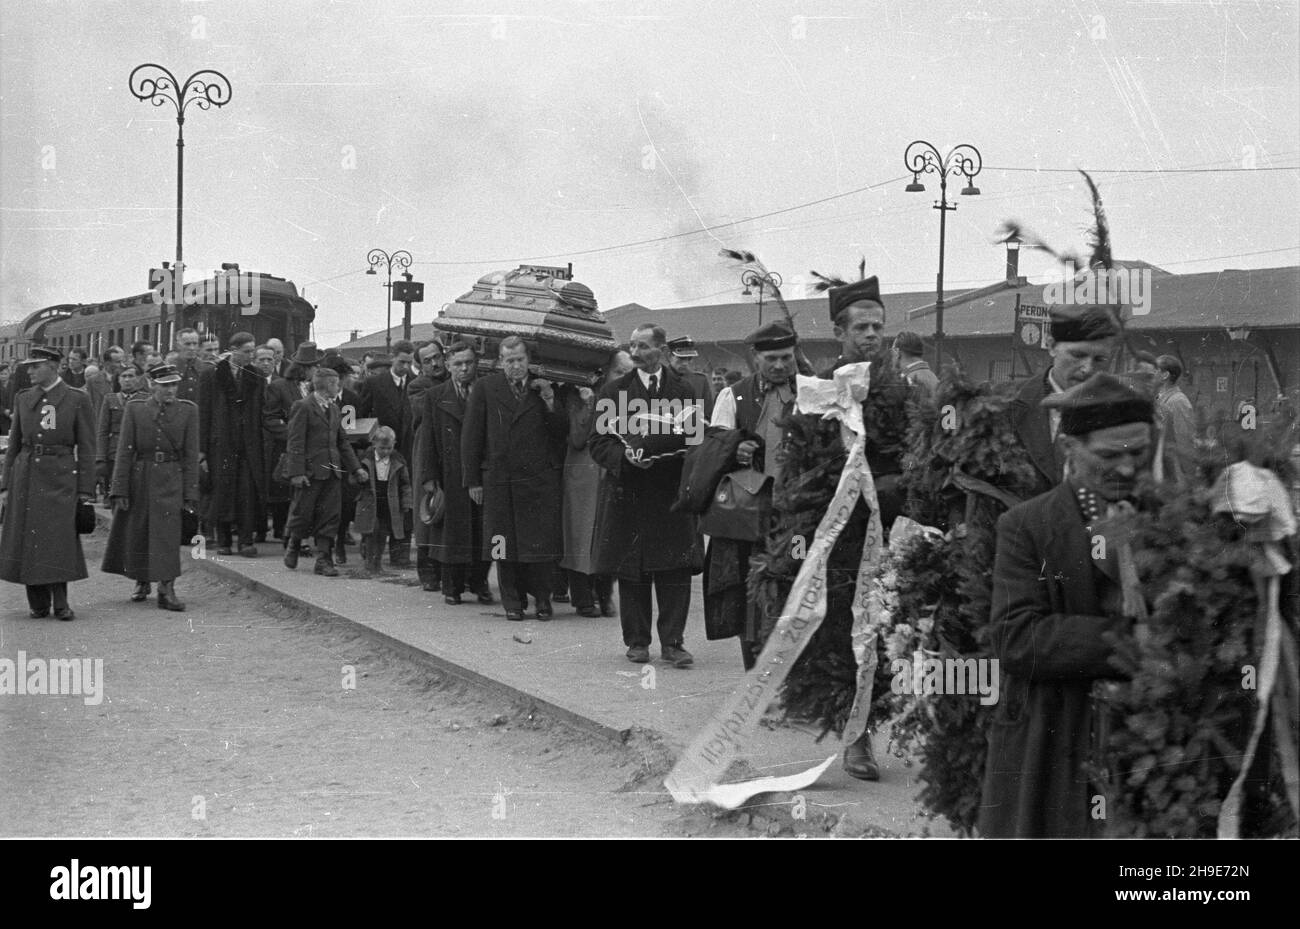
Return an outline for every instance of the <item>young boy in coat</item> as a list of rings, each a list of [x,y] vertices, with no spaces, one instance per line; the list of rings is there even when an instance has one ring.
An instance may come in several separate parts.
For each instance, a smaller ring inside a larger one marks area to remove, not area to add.
[[[361,467],[370,477],[361,487],[358,498],[354,526],[363,537],[362,552],[367,570],[378,573],[383,552],[392,540],[405,541],[406,513],[411,512],[413,505],[412,486],[409,468],[403,456],[395,450],[396,433],[388,426],[378,426],[372,431],[371,446],[361,458]],[[390,565],[393,552],[402,546],[391,546],[390,551]]]

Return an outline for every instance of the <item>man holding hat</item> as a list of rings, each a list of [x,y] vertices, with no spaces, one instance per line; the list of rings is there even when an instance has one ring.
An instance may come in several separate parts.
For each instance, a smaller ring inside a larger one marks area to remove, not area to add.
[[[698,354],[691,336],[685,335],[670,339],[666,342],[668,350],[668,364],[681,380],[689,384],[703,404],[705,418],[710,420],[715,400],[715,394],[709,377],[692,369],[693,359],[697,358]]]
[[[76,521],[76,505],[94,498],[96,438],[88,394],[69,387],[58,377],[63,355],[56,349],[36,345],[21,362],[33,385],[19,392],[13,401],[10,439],[0,480],[0,509],[6,513],[0,535],[0,579],[25,585],[31,617],[48,617],[52,607],[55,617],[64,621],[76,618],[67,601],[67,583],[88,577]]]
[[[1068,477],[1056,487],[1007,511],[998,521],[989,640],[1001,674],[1000,698],[991,727],[978,830],[986,837],[1083,837],[1096,829],[1086,763],[1095,719],[1090,695],[1094,681],[1118,676],[1109,660],[1114,651],[1113,637],[1125,635],[1146,612],[1129,551],[1121,541],[1122,518],[1141,478],[1148,473],[1155,448],[1153,399],[1116,376],[1099,372],[1069,390],[1046,398],[1041,405],[1057,419],[1057,443],[1068,463]]]
[[[199,414],[197,404],[176,397],[183,378],[176,366],[161,363],[148,370],[150,397],[132,400],[125,406],[109,494],[115,514],[102,566],[104,572],[123,575],[137,581],[131,600],[139,603],[149,596],[151,582],[158,582],[158,608],[182,612],[186,606],[175,595],[174,582],[181,572],[181,557],[175,540],[181,535],[182,511],[196,508],[198,501]]]
[[[313,393],[293,404],[286,443],[287,473],[295,490],[287,524],[288,540],[284,557],[285,566],[296,569],[299,555],[299,544],[303,538],[314,537],[316,548],[315,574],[332,577],[339,576],[332,559],[335,536],[338,532],[342,505],[342,480],[350,474],[360,483],[368,481],[368,474],[361,466],[342,427],[341,411],[335,401],[340,376],[333,369],[321,366],[313,371]]]
[[[1039,475],[1038,493],[1044,493],[1062,480],[1064,461],[1060,447],[1055,444],[1060,418],[1059,412],[1041,404],[1045,397],[1061,393],[1089,379],[1093,374],[1106,369],[1118,345],[1119,331],[1109,312],[1099,306],[1055,306],[1051,308],[1049,351],[1052,364],[1044,374],[1032,376],[1024,381],[1010,409],[1013,428],[1024,446]]]
[[[711,427],[739,430],[742,434],[730,470],[750,469],[772,479],[763,482],[760,494],[769,507],[773,488],[780,472],[776,454],[785,430],[779,425],[792,410],[795,396],[797,334],[783,319],[763,327],[747,336],[746,342],[752,349],[755,373],[720,391],[710,422]],[[742,659],[746,671],[753,667],[762,644],[750,609],[747,585],[751,552],[764,541],[711,537],[704,568],[704,589],[706,625],[715,636],[726,630],[736,630],[741,642]]]

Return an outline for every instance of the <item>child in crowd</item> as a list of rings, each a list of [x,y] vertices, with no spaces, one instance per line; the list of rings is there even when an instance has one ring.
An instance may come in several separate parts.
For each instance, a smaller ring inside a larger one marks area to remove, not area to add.
[[[389,546],[391,564],[392,554],[405,546],[404,514],[412,510],[413,500],[410,471],[402,455],[395,450],[396,434],[390,427],[381,425],[372,430],[370,447],[361,458],[361,467],[369,473],[369,480],[359,487],[354,527],[362,536],[362,554],[367,570],[378,573],[385,544]]]

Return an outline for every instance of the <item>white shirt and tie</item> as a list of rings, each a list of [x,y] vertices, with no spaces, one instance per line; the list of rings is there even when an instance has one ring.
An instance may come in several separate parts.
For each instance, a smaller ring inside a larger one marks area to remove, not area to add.
[[[644,368],[638,368],[637,372],[641,380],[642,385],[652,397],[656,397],[660,395],[662,391],[663,369],[661,365],[654,374],[648,373]]]

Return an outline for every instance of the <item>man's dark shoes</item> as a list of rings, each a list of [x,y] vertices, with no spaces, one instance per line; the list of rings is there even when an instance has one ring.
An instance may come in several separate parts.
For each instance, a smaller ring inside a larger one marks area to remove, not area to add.
[[[288,569],[296,569],[299,559],[300,550],[295,540],[290,540],[290,542],[286,547],[283,562]]]
[[[164,591],[160,588],[157,600],[159,609],[181,612],[186,610],[186,608],[183,602],[176,598],[174,594]]]
[[[458,593],[457,595],[448,595],[444,596],[444,602],[449,605],[460,605],[464,602]]]
[[[151,593],[151,584],[148,582],[137,582],[135,589],[130,598],[131,602],[143,602],[147,600]]]
[[[46,609],[40,610],[33,609],[29,611],[29,617],[35,619],[46,618],[50,615],[50,611],[47,607]]]
[[[553,616],[553,610],[548,606],[537,610],[536,616],[539,621],[546,622],[551,620]]]
[[[676,668],[687,668],[693,666],[693,656],[683,648],[679,646],[663,646],[661,653],[663,660]]]
[[[424,580],[421,585],[423,591],[428,592],[439,592],[441,589],[441,583],[429,580]]]
[[[258,557],[259,553],[255,545],[249,544],[241,544],[238,551],[239,555],[243,557],[252,558]]]
[[[632,646],[628,648],[626,655],[629,661],[641,664],[648,663],[650,660],[649,648],[646,646]]]
[[[589,604],[587,605],[579,606],[576,611],[579,616],[591,618],[602,616],[600,610],[594,605]]]
[[[322,554],[317,557],[314,569],[315,574],[328,577],[338,577],[339,573],[330,559],[328,554]]]
[[[494,599],[489,588],[485,587],[477,592],[476,595],[477,599],[480,604],[490,604],[494,603]]]
[[[507,621],[519,622],[523,621],[524,617],[522,611],[514,611],[508,610],[506,614]]]
[[[869,781],[879,781],[879,768],[874,756],[869,734],[865,733],[846,747],[843,757],[843,769],[850,775],[856,778]]]
[[[59,620],[64,621],[71,621],[75,619],[75,613],[70,607],[63,607],[54,609],[54,617]]]

